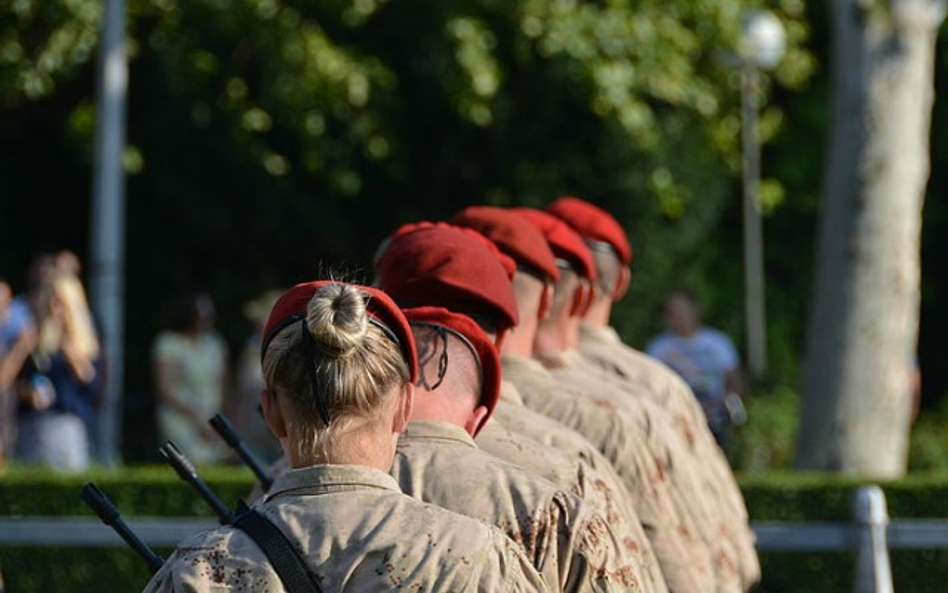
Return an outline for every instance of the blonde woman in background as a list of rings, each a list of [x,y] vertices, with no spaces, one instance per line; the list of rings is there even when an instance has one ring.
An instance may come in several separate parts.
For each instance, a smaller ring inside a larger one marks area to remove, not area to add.
[[[18,398],[18,434],[16,452],[21,462],[31,465],[47,465],[62,471],[81,471],[87,468],[91,457],[91,434],[95,425],[95,413],[103,378],[103,365],[100,346],[84,290],[78,278],[71,273],[55,272],[37,293],[36,308],[38,339],[36,349],[21,371],[17,386]]]

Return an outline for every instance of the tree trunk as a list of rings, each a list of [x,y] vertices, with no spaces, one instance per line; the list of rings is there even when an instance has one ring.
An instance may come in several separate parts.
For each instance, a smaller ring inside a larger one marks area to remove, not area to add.
[[[833,0],[832,74],[834,83],[831,137],[824,184],[815,297],[809,321],[797,463],[802,468],[837,471],[881,478],[903,476],[907,462],[910,404],[909,376],[915,363],[919,308],[921,212],[929,170],[929,136],[932,104],[935,37],[945,12],[945,0]]]

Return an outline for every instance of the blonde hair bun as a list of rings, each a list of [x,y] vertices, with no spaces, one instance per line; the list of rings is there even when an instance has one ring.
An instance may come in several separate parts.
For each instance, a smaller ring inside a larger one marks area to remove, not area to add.
[[[316,291],[307,306],[306,324],[316,344],[330,356],[345,357],[357,349],[363,342],[368,332],[368,321],[365,302],[362,292],[348,284],[327,284]]]

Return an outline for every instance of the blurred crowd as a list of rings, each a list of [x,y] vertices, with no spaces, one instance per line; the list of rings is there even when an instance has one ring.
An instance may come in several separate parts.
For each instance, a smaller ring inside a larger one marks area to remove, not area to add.
[[[27,466],[45,466],[62,472],[82,472],[96,459],[98,413],[102,405],[107,368],[97,326],[81,278],[81,261],[73,251],[39,252],[31,260],[22,292],[14,293],[12,280],[0,277],[0,469],[11,463]],[[154,339],[151,356],[158,432],[162,441],[171,440],[187,449],[197,463],[208,464],[234,460],[206,420],[219,411],[228,413],[248,444],[266,461],[277,458],[279,446],[256,411],[262,382],[259,358],[260,327],[278,293],[270,290],[244,305],[244,313],[252,329],[232,368],[229,346],[215,328],[215,308],[213,298],[203,292],[184,295],[175,300],[167,326]]]
[[[743,391],[737,351],[723,333],[702,325],[696,296],[681,291],[670,295],[664,311],[668,331],[652,341],[653,356],[624,344],[610,324],[612,308],[630,289],[633,252],[624,228],[613,216],[586,200],[565,196],[544,209],[470,206],[444,221],[421,221],[397,227],[374,252],[371,286],[337,275],[306,279],[261,304],[259,333],[246,344],[243,397],[222,400],[220,384],[229,378],[221,339],[213,332],[213,302],[204,294],[183,303],[179,322],[156,338],[153,351],[161,433],[197,462],[213,462],[223,454],[205,418],[235,402],[231,415],[262,419],[262,429],[280,441],[280,456],[250,496],[251,506],[232,525],[197,535],[182,543],[148,584],[145,591],[212,590],[217,586],[281,589],[281,583],[313,581],[313,590],[532,591],[745,592],[759,582],[760,568],[744,502],[721,446],[727,446],[726,425],[739,421]],[[289,552],[244,524],[251,516],[273,525],[292,544]],[[272,559],[296,555],[295,569]]]
[[[8,280],[0,278],[0,422],[0,464],[11,458],[28,465],[44,465],[64,471],[83,471],[93,458],[96,411],[99,406],[106,372],[99,337],[80,277],[82,264],[72,251],[37,254],[32,260],[23,292],[15,295]]]
[[[760,568],[744,502],[725,455],[729,425],[742,421],[744,388],[737,351],[726,335],[702,324],[696,295],[682,289],[669,294],[664,313],[667,331],[650,342],[647,354],[625,344],[610,324],[613,305],[625,296],[631,284],[634,253],[622,224],[585,199],[564,196],[545,209],[470,206],[446,221],[421,221],[396,228],[376,250],[371,287],[336,278],[306,278],[286,291],[268,291],[244,305],[252,329],[236,357],[215,327],[215,302],[208,293],[191,293],[175,302],[169,324],[152,339],[151,356],[158,433],[200,466],[233,458],[208,419],[222,411],[252,450],[269,463],[271,478],[251,493],[252,510],[289,538],[305,572],[333,590],[405,585],[415,590],[607,591],[744,593],[760,580]],[[8,282],[0,282],[0,334],[3,453],[19,463],[82,472],[94,456],[95,419],[108,369],[80,279],[80,261],[70,252],[36,256],[23,293],[14,295]],[[195,536],[171,556],[145,589],[210,591],[219,586],[277,590],[287,576],[270,564],[271,552],[250,530],[230,526]],[[371,571],[358,568],[377,560],[382,563]]]

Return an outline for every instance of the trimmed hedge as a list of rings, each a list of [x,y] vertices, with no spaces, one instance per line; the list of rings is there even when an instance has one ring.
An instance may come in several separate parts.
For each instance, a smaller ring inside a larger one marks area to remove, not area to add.
[[[46,470],[23,469],[12,471],[0,479],[0,515],[38,515],[95,516],[78,495],[83,484],[92,480],[112,500],[126,520],[137,516],[192,516],[217,519],[208,505],[167,466],[127,467],[120,472],[94,471],[78,476],[57,474]],[[0,548],[0,565],[6,585],[5,593],[116,591],[141,591],[151,575],[145,564],[130,548]],[[200,475],[223,501],[233,508],[238,500],[249,492],[254,484],[253,476],[243,467],[215,467],[200,469]],[[162,556],[166,558],[172,549],[155,549]]]
[[[0,515],[92,515],[77,494],[86,481],[95,481],[127,517],[144,516],[213,516],[206,504],[166,466],[125,468],[121,473],[93,472],[80,476],[63,476],[44,471],[15,470],[0,478]],[[150,576],[143,562],[130,549],[0,548],[0,561],[6,582],[6,593],[109,591],[141,591]],[[856,488],[866,482],[831,475],[785,473],[745,475],[740,478],[751,517],[757,521],[849,521],[852,516],[852,497]],[[770,552],[761,554],[764,579],[756,591],[771,593],[826,593],[852,590],[854,559],[853,553],[816,553]],[[881,485],[886,493],[890,515],[894,518],[948,518],[948,475],[923,475]],[[893,551],[891,557],[896,591],[941,591],[948,580],[948,550]],[[250,490],[254,480],[246,469],[229,467],[204,469],[202,476],[226,503],[234,503]],[[166,556],[171,550],[156,550]]]
[[[854,491],[867,481],[833,475],[800,473],[771,473],[741,476],[740,480],[751,518],[756,521],[809,522],[846,522],[852,520]],[[763,579],[757,591],[771,593],[824,593],[852,591],[855,566],[855,553],[768,552],[760,554]],[[877,482],[885,492],[890,518],[948,519],[948,474],[930,475],[922,474],[891,482]],[[944,591],[948,578],[948,550],[901,550],[889,552],[895,591]]]

